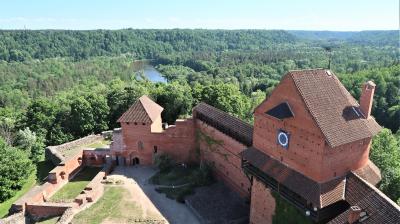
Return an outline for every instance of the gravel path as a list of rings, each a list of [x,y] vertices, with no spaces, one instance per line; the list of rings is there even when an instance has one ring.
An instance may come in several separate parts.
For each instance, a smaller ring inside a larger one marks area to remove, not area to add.
[[[198,224],[200,223],[196,216],[193,214],[185,204],[179,203],[166,197],[164,194],[157,193],[155,190],[156,186],[148,183],[148,179],[152,176],[157,172],[154,168],[143,166],[125,167],[121,166],[117,166],[114,171],[110,176],[110,178],[120,178],[127,182],[124,184],[130,191],[132,195],[136,195],[140,202],[144,204],[141,206],[144,206],[153,209],[154,207],[167,219],[169,223],[174,224]]]

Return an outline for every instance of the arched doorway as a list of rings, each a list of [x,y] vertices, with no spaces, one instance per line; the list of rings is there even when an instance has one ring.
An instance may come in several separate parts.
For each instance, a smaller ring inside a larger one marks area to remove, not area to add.
[[[133,158],[132,163],[132,165],[139,165],[140,163],[140,161],[138,157],[134,157],[136,158]]]

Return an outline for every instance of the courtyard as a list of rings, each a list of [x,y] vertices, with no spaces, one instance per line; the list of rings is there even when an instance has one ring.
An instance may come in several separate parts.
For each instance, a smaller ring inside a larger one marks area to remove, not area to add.
[[[157,193],[155,189],[157,185],[148,184],[149,179],[158,171],[154,168],[141,166],[127,167],[117,166],[112,174],[108,176],[108,183],[105,183],[105,191],[102,197],[96,203],[76,214],[71,223],[171,223],[182,224],[189,223],[194,224],[201,223],[185,204],[179,203],[175,200],[167,198],[164,194]]]

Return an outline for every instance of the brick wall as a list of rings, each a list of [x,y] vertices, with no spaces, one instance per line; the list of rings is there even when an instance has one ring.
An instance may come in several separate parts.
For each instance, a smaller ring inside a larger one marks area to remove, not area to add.
[[[270,189],[265,187],[266,186],[255,178],[254,177],[251,192],[251,197],[250,220],[250,224],[268,224],[272,223],[272,220],[275,213],[275,208],[276,206],[275,199],[272,195]]]
[[[257,107],[254,114],[255,117],[253,139],[253,146],[261,150],[286,164],[292,168],[318,182],[325,182],[335,177],[345,175],[348,171],[357,169],[366,165],[368,161],[369,148],[371,139],[366,139],[352,143],[346,144],[332,149],[326,142],[323,133],[321,132],[300,95],[293,81],[290,76],[286,76],[274,90],[269,98]],[[266,114],[267,111],[283,102],[288,102],[295,117],[280,120]],[[289,147],[286,149],[277,144],[277,135],[280,128],[290,134]]]
[[[155,151],[168,153],[172,158],[179,162],[188,161],[192,159],[195,147],[194,127],[192,118],[185,120],[177,120],[175,125],[159,133],[155,133],[151,132],[151,125],[146,125],[130,123],[121,123],[123,144],[126,148],[122,151],[118,150],[112,150],[113,157],[122,156],[125,160],[125,165],[133,165],[133,158],[138,158],[141,164],[149,165],[153,163],[153,159],[155,155]]]
[[[231,188],[242,196],[245,197],[249,196],[250,182],[243,172],[241,166],[241,156],[238,154],[248,147],[244,145],[214,128],[199,120],[196,120],[197,138],[199,147],[202,155],[205,160],[214,164],[215,172],[216,176],[221,179]],[[211,137],[215,143],[211,144],[205,139]]]
[[[329,177],[333,177],[345,175],[351,170],[353,171],[366,166],[369,160],[369,154],[371,142],[371,138],[367,138],[362,140],[351,143],[345,144],[338,147],[332,148],[328,145],[325,145],[324,150],[324,156],[323,163],[321,167],[322,175]]]
[[[76,203],[52,203],[46,202],[44,203],[28,203],[26,206],[26,211],[32,218],[36,220],[48,217],[61,216],[67,209],[72,207],[76,207]]]
[[[293,81],[290,76],[286,76],[270,95],[269,98],[257,107],[254,114],[255,117],[253,139],[253,146],[265,152],[265,153],[286,164],[292,168],[319,182],[325,181],[332,178],[324,175],[321,168],[323,163],[323,158],[325,143],[325,138],[313,119],[298,91]],[[292,110],[294,117],[281,120],[266,114],[266,112],[283,102],[287,102]],[[280,128],[290,134],[290,139],[288,148],[286,149],[277,144],[277,135]]]

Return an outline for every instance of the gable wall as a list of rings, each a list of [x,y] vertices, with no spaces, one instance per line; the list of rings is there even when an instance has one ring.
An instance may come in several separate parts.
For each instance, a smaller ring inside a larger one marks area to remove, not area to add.
[[[257,107],[254,113],[255,120],[254,123],[253,146],[280,161],[286,164],[290,167],[319,182],[328,180],[321,171],[321,166],[323,162],[323,157],[325,142],[323,135],[313,119],[299,93],[290,75],[286,75],[272,93],[269,98]],[[266,114],[267,111],[285,101],[289,104],[294,114],[294,118],[287,118],[282,121]],[[276,137],[280,128],[290,134],[289,148],[285,149],[278,144]]]

